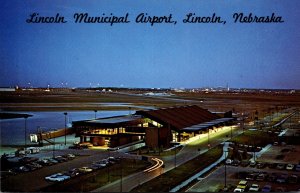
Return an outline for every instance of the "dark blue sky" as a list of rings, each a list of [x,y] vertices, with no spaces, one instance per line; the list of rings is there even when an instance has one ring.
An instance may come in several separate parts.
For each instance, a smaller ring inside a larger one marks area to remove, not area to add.
[[[45,87],[49,85],[55,87],[59,87],[66,83],[69,87],[110,86],[139,87],[180,87],[191,88],[208,86],[213,87],[230,85],[230,87],[267,88],[293,88],[300,89],[300,27],[299,23],[300,7],[300,0],[213,0],[181,1],[145,0],[131,1],[125,0],[75,1],[47,0],[43,1],[21,0],[6,0],[1,2],[0,58],[1,66],[0,86],[27,86],[29,82],[33,87]],[[74,24],[73,15],[77,12],[86,12],[93,16],[101,16],[104,12],[107,16],[111,13],[117,16],[122,16],[129,12],[130,23],[126,24]],[[248,24],[234,23],[232,17],[235,12],[251,13],[264,16],[274,13],[283,17],[284,23],[274,24]],[[173,14],[173,18],[177,21],[177,25],[169,24],[135,24],[135,17],[141,12],[159,16]],[[200,16],[211,16],[214,12],[225,20],[227,24],[185,24],[181,21],[190,12]],[[65,17],[68,23],[64,24],[29,24],[25,22],[34,11],[43,16],[55,16],[58,12]]]

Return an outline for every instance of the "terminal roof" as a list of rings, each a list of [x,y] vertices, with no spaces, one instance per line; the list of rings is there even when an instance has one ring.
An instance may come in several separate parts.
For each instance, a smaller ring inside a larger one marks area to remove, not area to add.
[[[207,110],[200,107],[196,105],[190,105],[188,106],[183,106],[167,108],[163,108],[155,110],[151,110],[137,111],[136,114],[149,118],[165,126],[169,126],[173,129],[179,131],[196,131],[216,125],[231,120],[231,118],[221,118],[215,114],[212,113]]]
[[[100,118],[96,119],[79,121],[73,122],[73,124],[78,125],[92,126],[103,127],[117,127],[135,125],[143,122],[143,120],[141,116],[139,115],[125,115],[123,116],[117,116],[104,118]]]

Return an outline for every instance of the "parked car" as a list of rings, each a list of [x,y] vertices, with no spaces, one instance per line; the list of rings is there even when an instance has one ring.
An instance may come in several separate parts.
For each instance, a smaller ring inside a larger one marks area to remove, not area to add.
[[[293,174],[288,178],[288,182],[291,183],[297,183],[298,181],[298,176],[294,174]]]
[[[228,159],[225,161],[226,166],[227,165],[231,165],[233,161],[234,160]]]
[[[109,158],[106,159],[108,160],[110,164],[114,164],[119,161],[117,159],[113,157],[109,157]]]
[[[294,165],[292,164],[287,164],[286,169],[289,170],[293,170],[294,169]]]
[[[116,161],[116,158],[114,157],[108,157],[108,160],[111,161]]]
[[[55,164],[59,163],[58,162],[58,161],[52,158],[48,158],[47,160],[52,163]]]
[[[249,192],[258,192],[259,190],[259,185],[257,184],[252,184],[250,188],[249,187]]]
[[[83,173],[86,173],[91,172],[94,170],[88,167],[82,167],[78,169],[80,170],[79,171]]]
[[[67,154],[67,158],[70,159],[74,159],[76,156],[73,154]]]
[[[285,168],[285,164],[281,163],[278,163],[276,167],[277,169],[282,170]]]
[[[286,192],[286,189],[282,187],[276,187],[275,190],[275,192]]]
[[[69,149],[83,149],[83,147],[79,145],[72,145],[74,146],[69,146]]]
[[[60,163],[68,161],[67,158],[60,156],[56,156],[54,159]]]
[[[267,184],[268,185],[266,185],[260,190],[263,192],[271,192],[272,186]]]
[[[298,171],[300,171],[300,164],[299,164],[295,166],[295,170]]]
[[[42,165],[37,163],[38,162],[33,162],[29,164],[35,167],[38,169],[44,167]]]
[[[262,162],[260,162],[257,164],[257,168],[262,169],[260,168],[265,168],[266,167],[266,163]]]
[[[100,165],[95,163],[95,164],[90,165],[89,168],[93,169],[91,170],[96,170],[101,168],[101,166]]]
[[[281,174],[276,180],[277,183],[286,183],[288,178],[288,174]]]
[[[251,166],[249,167],[255,167],[256,166],[256,162],[252,160],[252,162],[251,160],[249,165]]]
[[[258,173],[254,172],[253,173],[249,173],[246,177],[246,180],[251,180],[251,181],[256,179],[256,178],[258,175]]]
[[[70,176],[65,175],[61,173],[58,173],[45,177],[46,180],[53,181],[59,181],[57,182],[63,181],[71,178],[70,177]]]
[[[35,154],[40,152],[40,148],[36,147],[28,147],[26,150],[30,152],[31,154]]]
[[[241,163],[240,162],[239,160],[233,160],[231,164],[231,165],[236,166],[237,166]]]
[[[238,185],[237,188],[240,188],[244,190],[247,188],[248,184],[249,183],[245,180],[241,180]]]
[[[27,172],[31,171],[29,167],[28,169],[28,166],[19,166],[21,167],[17,167],[15,171],[18,172]]]
[[[109,163],[108,159],[102,159],[102,160],[97,163],[108,165]]]
[[[67,172],[72,173],[73,173],[77,175],[81,174],[80,173],[80,172],[79,168],[74,168],[72,169]]]
[[[26,167],[30,170],[28,171],[33,171],[37,169],[38,168],[30,164],[26,164],[25,167]]]
[[[29,163],[33,162],[38,161],[38,158],[32,157],[24,157],[20,159],[19,158],[19,162],[24,163]]]
[[[90,143],[82,143],[78,145],[83,148],[89,148],[94,146]]]
[[[46,166],[53,165],[53,163],[46,159],[42,159],[37,162],[37,163],[43,166]]]
[[[96,163],[91,164],[97,167],[98,169],[103,168],[107,166],[106,164],[100,163],[94,162]]]
[[[243,167],[246,167],[251,163],[247,160],[243,160],[240,165]]]
[[[273,173],[267,177],[267,179],[270,183],[271,182],[277,181],[276,180],[278,176],[278,174],[277,173]]]
[[[63,172],[63,175],[70,176],[72,178],[79,175],[81,173],[78,171],[74,171],[70,170],[70,171]]]
[[[266,174],[262,173],[261,173],[257,176],[256,180],[259,181],[264,181],[266,178]]]
[[[270,163],[269,162],[268,167],[272,169],[277,167],[277,163]]]
[[[233,192],[244,192],[244,189],[239,188],[235,188]]]

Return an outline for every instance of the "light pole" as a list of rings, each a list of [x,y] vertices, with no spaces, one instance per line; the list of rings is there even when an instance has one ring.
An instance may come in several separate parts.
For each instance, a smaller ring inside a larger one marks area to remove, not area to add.
[[[177,151],[176,153],[177,145],[175,145],[175,155],[174,153],[175,159],[174,157],[175,164],[174,162],[175,165],[175,169],[176,167],[176,160],[177,162],[176,157],[176,155]]]
[[[241,127],[239,128],[242,128],[243,134],[245,129],[244,126],[244,114],[242,111],[241,116],[242,114],[240,125]]]
[[[122,180],[123,176],[123,170],[122,172],[123,168],[122,167],[123,167],[122,163],[123,161],[121,157],[121,173],[120,187],[120,192],[122,192],[122,188],[123,178]]]
[[[65,118],[65,130],[64,128],[65,134],[65,146],[66,144],[66,126],[67,128],[66,123],[66,117],[68,113],[66,112],[64,112]]]
[[[26,154],[26,150],[27,142],[26,138],[27,140],[27,119],[29,116],[28,115],[24,115],[25,124],[24,131],[24,138],[25,142],[24,140],[25,145],[24,150],[25,152],[25,156]]]
[[[110,167],[108,165],[108,182],[110,182]],[[109,160],[110,158],[110,151],[111,150],[107,149],[109,156]]]
[[[210,148],[210,144],[209,133],[210,129],[208,127],[208,150]]]
[[[225,184],[224,188],[227,188],[227,173],[226,164],[227,166],[226,161],[224,165],[225,165],[224,181],[224,186]],[[226,156],[227,158],[226,153],[228,153],[228,151],[224,151],[225,159],[223,160],[226,160]]]
[[[131,115],[131,107],[127,107],[129,108],[129,115]]]
[[[94,110],[95,114],[95,118],[96,120],[96,116],[97,110]]]
[[[56,129],[51,130],[53,131],[53,158],[55,158],[55,135]]]

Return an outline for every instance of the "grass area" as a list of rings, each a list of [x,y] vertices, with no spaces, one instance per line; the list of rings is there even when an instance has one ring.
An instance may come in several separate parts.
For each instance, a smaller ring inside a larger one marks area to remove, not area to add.
[[[171,100],[167,100],[159,98],[127,94],[114,93],[84,92],[51,92],[33,91],[31,92],[20,91],[16,92],[0,93],[0,101],[6,103],[2,108],[3,110],[10,111],[42,111],[65,110],[128,110],[128,107],[120,106],[105,106],[100,103],[128,103],[143,106],[152,106],[161,107],[172,106],[185,103],[184,102]],[[137,106],[136,108],[132,108],[132,110],[139,109]]]
[[[222,147],[224,147],[220,145],[213,148],[207,152],[201,155],[200,155],[184,164],[179,166],[175,169],[169,171],[143,184],[133,189],[132,192],[167,192],[174,187],[198,172],[202,170],[209,165],[216,161],[222,154]]]
[[[272,125],[273,125],[279,122],[283,119],[287,117],[289,114],[287,113],[282,113],[276,117],[272,119]]]
[[[27,114],[13,113],[0,113],[0,119],[10,119],[19,118],[32,117],[32,115]]]
[[[247,145],[263,147],[267,145],[268,144],[272,143],[277,140],[278,136],[277,138],[276,134],[269,133],[262,131],[256,130],[254,131],[246,131],[243,133],[239,135],[234,137],[231,141],[238,144],[243,144]]]
[[[95,172],[80,176],[77,177],[65,182],[59,183],[54,184],[41,191],[44,192],[88,192],[94,190],[107,184],[114,181],[118,180],[122,177],[124,177],[137,172],[144,169],[150,165],[150,163],[145,161],[139,160],[127,159],[123,159],[122,161],[113,165],[112,166],[95,171]]]

